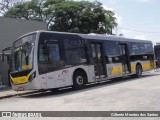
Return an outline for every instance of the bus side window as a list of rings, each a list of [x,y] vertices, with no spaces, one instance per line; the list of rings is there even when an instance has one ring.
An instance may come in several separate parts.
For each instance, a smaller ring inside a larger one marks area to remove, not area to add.
[[[105,44],[105,49],[106,63],[117,63],[121,61],[120,56],[120,52],[118,42],[112,41],[106,41]]]
[[[82,40],[78,39],[65,39],[64,41],[65,51],[66,63],[69,65],[73,65],[85,63],[86,61],[85,49],[82,43]]]
[[[48,60],[49,56],[49,52],[48,49],[49,49],[47,45],[45,44],[41,44],[39,50],[39,61],[42,62],[46,62],[50,60]]]
[[[139,43],[134,42],[136,43],[131,43],[131,47],[130,51],[131,55],[140,54],[140,52]]]
[[[61,59],[60,50],[59,44],[57,43],[50,43],[48,44],[42,45],[40,48],[39,58],[39,62],[44,63],[48,63],[51,69],[55,69],[60,67],[63,66],[64,66],[64,60]]]

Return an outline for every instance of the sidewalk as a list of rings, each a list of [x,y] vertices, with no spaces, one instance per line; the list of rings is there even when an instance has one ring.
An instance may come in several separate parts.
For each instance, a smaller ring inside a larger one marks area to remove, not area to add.
[[[35,90],[29,91],[16,91],[12,90],[10,86],[3,86],[5,87],[0,87],[0,99],[7,98],[15,96],[29,94],[38,92],[40,92]]]

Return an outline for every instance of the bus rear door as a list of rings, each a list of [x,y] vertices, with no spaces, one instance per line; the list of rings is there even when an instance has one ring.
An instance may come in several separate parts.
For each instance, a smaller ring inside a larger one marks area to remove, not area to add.
[[[123,71],[124,74],[127,74],[131,72],[130,62],[129,57],[129,53],[127,43],[120,43],[119,47],[120,45],[121,59]]]
[[[100,43],[91,43],[91,48],[93,63],[94,63],[95,73],[96,78],[98,79],[106,77],[105,70],[106,72],[106,66],[105,68],[104,62],[102,48],[102,44]]]

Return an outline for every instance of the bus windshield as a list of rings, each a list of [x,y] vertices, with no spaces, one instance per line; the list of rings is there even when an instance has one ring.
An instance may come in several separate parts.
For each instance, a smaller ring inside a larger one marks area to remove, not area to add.
[[[33,43],[26,43],[26,44],[19,47],[15,49],[12,53],[12,58],[13,56],[12,61],[12,71],[20,71],[28,69],[31,69],[32,68],[33,54]]]
[[[12,59],[11,57],[11,70],[12,72],[21,71],[29,69],[32,69],[33,63],[33,48],[36,35],[37,34],[31,34],[19,39],[15,42],[14,41],[13,48],[11,55]]]

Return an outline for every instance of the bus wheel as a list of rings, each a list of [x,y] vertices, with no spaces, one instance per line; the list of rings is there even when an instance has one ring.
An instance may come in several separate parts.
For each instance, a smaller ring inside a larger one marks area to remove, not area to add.
[[[78,71],[74,73],[73,80],[73,88],[76,89],[81,89],[85,87],[87,79],[85,74],[83,73],[85,72]]]
[[[136,68],[136,77],[138,77],[138,78],[142,76],[142,69],[141,65],[137,65]]]

